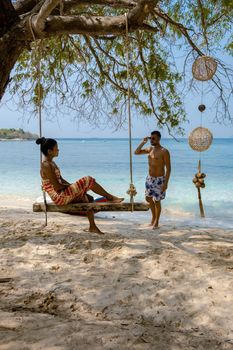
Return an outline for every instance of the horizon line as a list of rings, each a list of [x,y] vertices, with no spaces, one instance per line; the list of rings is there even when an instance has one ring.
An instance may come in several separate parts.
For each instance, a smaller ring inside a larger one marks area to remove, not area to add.
[[[110,140],[117,139],[128,140],[128,137],[54,137],[57,139],[61,139],[59,140],[66,139],[81,139],[79,140],[86,139],[105,139]],[[162,137],[161,140],[167,139],[169,140],[184,139],[188,139],[188,137],[178,137],[174,138],[170,137]],[[233,139],[233,135],[229,137],[215,137],[212,139]],[[144,137],[132,137],[132,139],[141,139]]]

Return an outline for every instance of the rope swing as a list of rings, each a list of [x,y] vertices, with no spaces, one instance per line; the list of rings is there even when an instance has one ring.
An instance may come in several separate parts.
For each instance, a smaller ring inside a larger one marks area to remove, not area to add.
[[[131,131],[132,127],[131,122],[130,95],[130,77],[129,54],[128,20],[126,13],[126,50],[127,72],[127,83],[128,87],[127,94],[128,118],[129,130],[129,139],[130,161],[130,186],[127,192],[130,196],[130,203],[113,203],[109,202],[103,203],[70,203],[66,205],[62,205],[58,206],[53,203],[46,203],[46,194],[43,190],[43,203],[37,202],[33,203],[33,212],[39,212],[44,211],[45,215],[45,226],[47,226],[47,212],[60,212],[72,214],[78,214],[87,210],[108,211],[145,211],[149,210],[149,206],[145,203],[134,203],[134,196],[137,194],[136,189],[133,183],[133,175],[132,152],[132,135]],[[41,80],[41,69],[42,47],[42,39],[37,40],[32,25],[32,15],[29,19],[29,26],[33,39],[37,44],[33,51],[37,60],[36,70],[37,92],[37,110],[39,122],[39,134],[42,138],[42,108],[43,94]],[[63,12],[63,3],[62,0],[60,2],[60,11]],[[40,167],[42,164],[42,152],[40,155]]]
[[[36,48],[33,48],[33,54],[37,61],[36,70],[37,99],[36,102],[37,106],[37,110],[39,125],[39,136],[41,139],[42,135],[42,98],[43,98],[42,94],[41,73],[41,67],[42,47],[42,40],[40,39],[37,40],[33,29],[32,23],[32,19],[33,15],[29,17],[29,27],[33,38],[36,43]],[[42,188],[44,205],[43,207],[45,215],[45,225],[46,227],[48,222],[47,215],[47,207],[46,194],[44,190]],[[42,153],[40,150],[40,169],[42,166]]]
[[[130,185],[127,194],[130,195],[131,210],[133,213],[134,209],[134,197],[137,194],[135,185],[133,183],[133,171],[132,150],[132,132],[131,111],[131,105],[130,78],[129,50],[130,46],[129,43],[129,39],[128,32],[129,34],[128,22],[128,18],[127,13],[125,13],[126,25],[126,53],[127,73],[127,87],[128,85],[127,92],[127,101],[128,117],[128,121],[129,141],[129,146],[130,166]]]

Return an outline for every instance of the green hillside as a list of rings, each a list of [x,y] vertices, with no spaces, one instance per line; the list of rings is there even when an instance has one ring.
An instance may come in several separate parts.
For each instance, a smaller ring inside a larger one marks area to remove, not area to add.
[[[30,133],[31,132],[26,132],[22,129],[16,129],[10,128],[12,129],[8,129],[2,128],[4,129],[0,129],[0,139],[8,140],[15,139],[29,140],[33,140],[38,138],[38,135]]]

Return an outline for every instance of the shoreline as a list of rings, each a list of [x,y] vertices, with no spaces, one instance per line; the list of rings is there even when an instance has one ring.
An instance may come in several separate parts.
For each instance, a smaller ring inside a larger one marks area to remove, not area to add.
[[[199,216],[199,212],[195,213],[186,211],[182,211],[172,208],[164,208],[162,212],[160,221],[163,226],[169,225],[173,224],[180,227],[184,226],[197,227],[217,228],[229,230],[233,229],[233,218],[229,217],[215,216],[209,216],[207,212],[205,219]],[[18,196],[14,197],[14,200],[11,196],[5,197],[5,195],[3,200],[0,195],[0,211],[2,210],[6,211],[22,210],[30,213],[35,214],[39,217],[43,218],[43,213],[33,213],[32,209],[33,203],[40,199],[39,201],[43,201],[42,195],[35,200],[31,198]],[[100,219],[110,219],[113,217],[125,222],[129,221],[137,225],[141,223],[150,221],[150,211],[138,212],[119,212],[100,212],[94,216],[97,218],[100,217]],[[49,218],[52,214],[55,216],[59,213],[50,213],[49,211],[48,216]]]
[[[206,217],[201,219],[197,206],[197,213],[193,212],[180,210],[176,208],[171,207],[167,207],[162,210],[161,219],[161,223],[166,226],[173,223],[181,227],[181,226],[200,227],[204,226],[208,228],[214,228],[233,229],[233,218],[228,216],[227,217],[219,216],[208,215],[208,212],[206,210]],[[9,211],[14,210],[24,210],[33,213],[32,209],[34,202],[38,201],[43,203],[43,198],[44,197],[40,196],[36,198],[17,195],[16,196],[8,195],[0,195],[0,211],[2,210]],[[142,222],[146,222],[150,220],[150,210],[142,212],[99,212],[96,217],[111,219],[112,217],[119,218],[119,220],[133,222],[137,225]],[[43,217],[43,213],[34,213],[39,216]],[[50,217],[52,213],[48,213],[48,217]],[[47,203],[51,202],[50,198]]]

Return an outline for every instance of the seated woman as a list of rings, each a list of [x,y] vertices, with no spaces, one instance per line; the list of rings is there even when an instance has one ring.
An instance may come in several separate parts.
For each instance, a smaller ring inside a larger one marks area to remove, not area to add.
[[[71,203],[88,202],[93,201],[93,197],[87,195],[87,191],[91,190],[96,193],[108,199],[109,202],[119,203],[124,200],[109,193],[101,186],[90,176],[86,176],[82,178],[71,184],[62,178],[60,171],[58,167],[53,160],[53,158],[58,156],[59,152],[57,141],[53,139],[43,137],[36,140],[36,143],[40,145],[44,157],[41,168],[42,187],[44,191],[48,193],[53,202],[57,205],[65,205]],[[94,218],[94,214],[93,210],[88,210],[87,215],[90,225],[89,232],[94,232],[99,234],[103,234],[98,228],[95,223]]]

